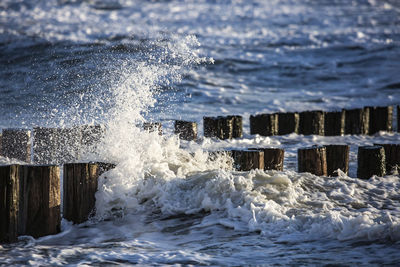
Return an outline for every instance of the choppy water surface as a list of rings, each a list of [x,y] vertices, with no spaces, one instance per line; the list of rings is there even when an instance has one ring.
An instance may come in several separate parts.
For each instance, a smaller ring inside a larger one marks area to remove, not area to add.
[[[352,265],[396,265],[400,260],[400,180],[398,175],[374,177],[367,181],[356,179],[356,146],[377,143],[400,143],[400,134],[382,132],[374,136],[327,137],[292,135],[277,137],[249,136],[247,117],[258,112],[299,111],[310,109],[334,110],[352,107],[399,104],[400,32],[400,5],[398,1],[309,1],[305,0],[259,1],[18,1],[4,0],[0,5],[0,127],[69,126],[86,123],[104,123],[108,130],[100,148],[91,159],[114,162],[118,166],[101,179],[97,196],[97,216],[89,222],[77,226],[63,220],[63,231],[58,235],[35,239],[24,237],[15,245],[3,245],[0,249],[0,263],[6,265],[74,265],[131,264],[154,265],[180,264],[185,265],[322,265],[327,264]],[[205,138],[196,143],[179,141],[172,133],[172,119],[191,119],[201,124],[203,115],[239,114],[244,116],[245,137],[239,140],[221,141]],[[297,149],[314,144],[328,144],[345,143],[351,145],[349,176],[342,174],[337,179],[295,173]],[[226,160],[209,161],[207,150],[267,146],[285,148],[285,172],[265,171],[235,172],[226,165]],[[165,137],[143,132],[137,125],[148,120],[163,122]],[[1,158],[2,164],[9,163],[11,159]]]

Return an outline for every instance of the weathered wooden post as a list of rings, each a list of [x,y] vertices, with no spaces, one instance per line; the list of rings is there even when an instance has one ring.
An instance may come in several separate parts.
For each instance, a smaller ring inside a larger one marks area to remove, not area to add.
[[[20,181],[20,202],[18,220],[18,235],[29,235],[36,238],[48,235],[56,234],[60,232],[61,217],[60,204],[60,170],[58,166],[52,165],[32,166],[24,165],[26,166],[21,166]]]
[[[400,144],[374,144],[374,146],[381,146],[384,148],[385,154],[386,170],[386,174],[399,174],[400,172]]]
[[[217,135],[218,122],[217,118],[213,117],[203,117],[203,125],[204,137],[216,137]]]
[[[276,135],[278,131],[278,118],[277,114],[259,114],[257,115],[251,115],[250,118],[250,134],[255,135],[253,134],[258,134],[262,136],[269,136]]]
[[[230,115],[232,116],[227,116],[228,119],[232,119],[232,138],[242,138],[243,136],[243,120],[242,116],[236,115]]]
[[[233,127],[233,118],[224,117],[222,116],[218,116],[217,119],[217,138],[224,140],[227,139],[232,139]]]
[[[60,163],[73,162],[79,159],[81,152],[81,147],[82,133],[80,127],[76,127],[72,128],[61,128],[56,130],[57,134],[57,162]]]
[[[0,243],[6,243],[13,242],[17,241],[18,231],[18,222],[19,200],[19,165],[9,165],[5,166],[0,166]]]
[[[339,168],[341,170],[346,174],[348,174],[349,166],[349,156],[350,146],[348,145],[326,145],[326,154],[327,168],[327,172],[328,176],[338,176],[338,173],[336,172]]]
[[[263,151],[264,153],[264,170],[276,170],[283,171],[284,155],[284,150],[279,148],[249,148],[249,150],[254,150]]]
[[[158,134],[161,135],[162,135],[162,124],[159,122],[147,122],[143,124],[143,129],[146,131],[150,132],[154,132],[158,131]]]
[[[309,172],[318,176],[327,176],[327,170],[326,151],[326,147],[320,146],[315,146],[311,147],[298,149],[298,172]]]
[[[59,136],[57,128],[35,127],[33,129],[33,162],[39,164],[58,164],[58,136]]]
[[[98,184],[98,179],[100,175],[112,168],[116,165],[105,163],[71,163],[69,164],[64,164],[63,196],[63,217],[68,220],[78,224],[86,221],[95,210],[95,193],[97,192]]]
[[[30,141],[31,134],[31,130],[19,129],[3,129],[2,137],[1,154],[5,157],[17,159],[29,163],[31,160],[31,139]]]
[[[386,173],[385,152],[383,146],[360,146],[358,149],[358,162],[357,177],[363,179],[368,179],[374,175],[380,176],[384,176]]]
[[[300,113],[299,114],[300,118],[299,125],[299,134],[308,135],[324,135],[324,112],[322,111],[305,111]]]
[[[358,108],[360,109],[355,109],[345,110],[345,134],[352,134],[350,135],[362,134],[364,135],[369,133],[369,109],[364,109]]]
[[[278,135],[284,135],[292,133],[299,133],[299,114],[297,113],[277,113],[278,119]]]
[[[236,170],[241,171],[249,171],[253,169],[264,169],[264,152],[260,150],[232,150],[232,156],[234,160],[234,166]]]
[[[344,135],[345,129],[345,113],[343,109],[342,111],[332,112],[326,112],[325,115],[325,123],[324,127],[325,131],[325,136],[339,136]]]
[[[392,130],[393,112],[393,108],[392,106],[389,106],[385,107],[367,107],[369,110],[369,134],[372,135],[380,131],[384,131],[391,132]]]
[[[175,130],[175,134],[179,135],[180,138],[184,140],[190,141],[195,140],[193,141],[197,140],[197,123],[195,122],[188,121],[176,120],[174,126]]]

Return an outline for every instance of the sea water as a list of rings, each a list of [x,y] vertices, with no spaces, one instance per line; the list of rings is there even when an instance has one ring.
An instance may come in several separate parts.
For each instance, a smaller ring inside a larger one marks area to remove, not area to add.
[[[85,155],[85,160],[98,160],[115,163],[116,167],[100,177],[96,199],[96,216],[77,226],[63,219],[61,234],[34,239],[28,236],[20,237],[18,243],[0,246],[0,264],[5,266],[20,265],[200,265],[228,266],[271,265],[397,265],[400,260],[400,181],[398,173],[362,180],[356,178],[357,146],[379,143],[400,143],[400,134],[380,132],[372,136],[349,135],[334,137],[290,135],[265,137],[250,134],[248,117],[257,113],[319,109],[329,111],[367,106],[400,105],[398,70],[400,66],[400,3],[396,1],[354,0],[315,1],[311,0],[233,1],[95,1],[26,1],[5,0],[0,2],[0,128],[30,128],[35,126],[68,127],[83,124],[104,124],[107,130],[95,152]],[[350,144],[350,168],[348,176],[340,171],[338,177],[319,177],[306,173],[296,173],[297,149],[317,144],[338,144]],[[284,171],[234,171],[225,156],[210,161],[209,151],[249,147],[279,147],[285,149]],[[235,115],[244,117],[244,138],[224,141],[202,137],[202,116]],[[183,141],[173,134],[173,122],[176,118],[199,122],[199,141]],[[162,121],[164,136],[143,131],[140,125],[146,121]],[[11,164],[16,160],[0,157],[1,164]]]

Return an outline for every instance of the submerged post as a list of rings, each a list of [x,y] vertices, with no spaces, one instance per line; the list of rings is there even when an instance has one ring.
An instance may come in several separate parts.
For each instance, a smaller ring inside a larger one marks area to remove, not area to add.
[[[309,172],[318,176],[327,176],[327,170],[326,151],[326,147],[320,146],[313,146],[313,147],[298,149],[298,172]]]
[[[384,176],[386,174],[385,157],[385,152],[383,146],[362,146],[358,148],[358,162],[357,177],[363,179],[368,179],[374,175],[380,176]]]
[[[183,139],[188,141],[197,140],[197,123],[195,122],[188,121],[176,120],[174,126],[175,130],[175,134],[179,135],[179,138]]]
[[[17,241],[18,231],[18,222],[19,200],[19,165],[9,165],[5,166],[0,166],[0,243],[6,243],[13,242]]]
[[[306,111],[299,113],[300,115],[299,129],[299,133],[305,135],[324,135],[324,112],[322,111]]]
[[[262,136],[269,136],[276,135],[278,132],[278,115],[276,114],[259,114],[257,115],[251,115],[250,118],[250,134],[255,135],[253,134],[258,134]]]
[[[159,122],[147,122],[143,124],[143,128],[145,131],[152,132],[158,132],[159,135],[162,135],[162,124]]]
[[[256,150],[263,151],[264,153],[264,170],[274,170],[283,171],[284,155],[284,150],[279,148],[251,148],[248,150]]]
[[[325,136],[340,136],[344,134],[345,130],[345,113],[343,109],[342,111],[332,112],[326,112],[325,115],[325,123],[324,128],[325,132]]]
[[[5,157],[17,159],[29,163],[31,160],[31,139],[30,141],[31,134],[31,130],[19,129],[3,129],[1,151],[1,155]]]
[[[294,133],[298,134],[299,132],[299,114],[297,113],[277,113],[278,119],[278,135],[284,135]]]
[[[350,146],[348,145],[326,145],[326,152],[327,168],[327,172],[328,176],[337,176],[338,174],[336,171],[339,169],[345,173],[346,174],[348,174],[349,166],[349,156]]]
[[[380,131],[392,132],[392,128],[393,112],[393,107],[391,106],[387,106],[385,107],[368,107],[369,109],[369,134],[372,135]]]
[[[95,194],[97,191],[99,176],[115,166],[113,164],[101,163],[72,163],[70,164],[64,164],[63,199],[63,217],[71,222],[78,224],[86,221],[95,210]]]
[[[234,166],[236,170],[243,171],[249,171],[253,169],[264,169],[264,152],[260,150],[233,150],[232,152],[232,156],[234,160]]]
[[[48,235],[56,234],[60,232],[61,219],[60,200],[60,170],[58,166],[50,165],[35,166],[31,165],[21,166],[20,181],[20,200],[18,220],[18,235],[29,235],[36,238]]]

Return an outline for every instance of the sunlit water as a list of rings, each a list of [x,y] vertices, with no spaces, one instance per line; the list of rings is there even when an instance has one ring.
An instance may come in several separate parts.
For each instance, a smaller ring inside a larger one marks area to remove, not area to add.
[[[241,266],[246,265],[396,265],[400,260],[400,180],[398,174],[364,180],[356,179],[357,146],[378,143],[400,143],[400,134],[380,132],[374,136],[352,136],[330,137],[291,135],[270,137],[250,136],[248,116],[259,112],[300,111],[311,109],[333,110],[378,105],[398,105],[400,97],[398,73],[400,66],[400,4],[396,1],[294,1],[55,1],[18,1],[4,0],[0,5],[0,127],[66,126],[101,123],[106,125],[107,133],[95,154],[87,155],[87,159],[114,162],[117,166],[100,179],[95,218],[79,226],[64,220],[61,234],[35,239],[21,236],[19,243],[0,247],[0,264],[6,265],[115,265],[122,264],[161,265],[176,264]],[[331,178],[295,173],[297,149],[315,144],[336,144],[351,144],[349,174]],[[202,133],[202,116],[237,114],[244,117],[244,139],[224,141],[202,138],[197,143],[181,141],[172,134],[173,119],[196,120]],[[248,147],[281,147],[285,149],[285,172],[265,171],[236,172],[223,159],[209,161],[208,151]],[[162,121],[164,136],[142,131],[138,125],[145,121]],[[16,161],[1,157],[2,165]]]

